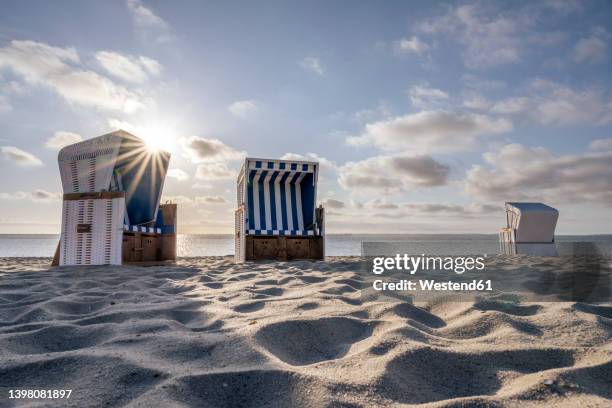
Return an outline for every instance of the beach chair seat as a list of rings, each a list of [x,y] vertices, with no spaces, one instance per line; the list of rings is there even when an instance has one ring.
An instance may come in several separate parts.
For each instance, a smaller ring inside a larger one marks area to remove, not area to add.
[[[295,259],[299,258],[322,259],[324,251],[324,238],[323,217],[317,217],[316,198],[318,171],[318,162],[281,160],[246,158],[237,179],[237,209],[235,214],[236,232],[236,260],[240,262],[253,259]],[[312,252],[295,254],[291,252],[291,245],[285,245],[285,238],[303,238],[311,240],[317,244],[304,244],[303,247],[312,248]],[[267,248],[277,248],[263,254],[257,253],[259,246],[254,240],[267,239]],[[281,240],[277,243],[272,243],[271,239]]]

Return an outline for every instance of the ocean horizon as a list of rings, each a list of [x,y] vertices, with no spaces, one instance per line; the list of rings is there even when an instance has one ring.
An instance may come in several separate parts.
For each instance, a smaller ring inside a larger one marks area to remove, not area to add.
[[[443,250],[451,245],[455,246],[459,245],[462,250],[474,253],[494,253],[499,250],[498,234],[327,234],[326,239],[326,256],[356,256],[361,254],[361,246],[363,242],[395,241],[419,243],[428,243],[428,248],[437,248]],[[29,258],[44,257],[52,257],[59,239],[59,234],[0,234],[0,257],[4,258],[17,257]],[[177,257],[229,256],[234,254],[234,234],[179,234],[177,240]],[[612,234],[600,235],[559,235],[555,237],[558,242],[582,242],[597,241],[612,246]]]

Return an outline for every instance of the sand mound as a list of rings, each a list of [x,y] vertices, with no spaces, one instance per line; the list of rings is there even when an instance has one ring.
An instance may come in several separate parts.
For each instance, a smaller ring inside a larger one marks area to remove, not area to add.
[[[515,297],[503,294],[461,303],[446,301],[412,304],[405,299],[379,300],[360,295],[364,283],[357,258],[337,258],[322,262],[266,262],[236,265],[228,258],[188,258],[168,267],[121,267],[47,268],[43,260],[5,259],[0,270],[0,388],[73,389],[69,405],[81,407],[117,406],[270,407],[363,407],[427,405],[436,407],[577,406],[610,406],[612,383],[612,304],[561,303],[521,303]],[[65,406],[67,401],[39,401],[40,406]],[[512,268],[512,259],[505,259],[502,268]],[[13,406],[6,400],[0,400],[0,406]]]

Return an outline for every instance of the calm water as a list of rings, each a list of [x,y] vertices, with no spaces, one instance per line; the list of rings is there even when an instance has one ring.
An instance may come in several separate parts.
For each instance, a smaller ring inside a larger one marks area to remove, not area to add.
[[[428,248],[424,251],[432,255],[432,248],[439,247],[441,251],[446,251],[451,248],[458,252],[469,253],[496,253],[498,249],[498,240],[497,235],[480,235],[463,234],[459,235],[326,235],[326,254],[330,256],[361,255],[361,242],[366,241],[405,241],[413,243],[416,253],[420,252],[419,248]],[[0,257],[52,257],[59,239],[58,235],[0,235]],[[233,235],[178,235],[178,255],[182,257],[189,256],[220,256],[233,254],[234,250]],[[612,235],[601,235],[597,236],[556,236],[557,242],[584,242],[597,241],[608,247],[612,246]]]

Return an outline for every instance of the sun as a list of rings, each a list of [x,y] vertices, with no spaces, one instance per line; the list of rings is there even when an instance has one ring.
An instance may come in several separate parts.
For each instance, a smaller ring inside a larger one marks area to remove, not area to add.
[[[174,151],[176,140],[176,131],[167,126],[158,124],[144,126],[139,128],[137,135],[144,140],[149,150],[154,152],[162,150],[172,153]]]

